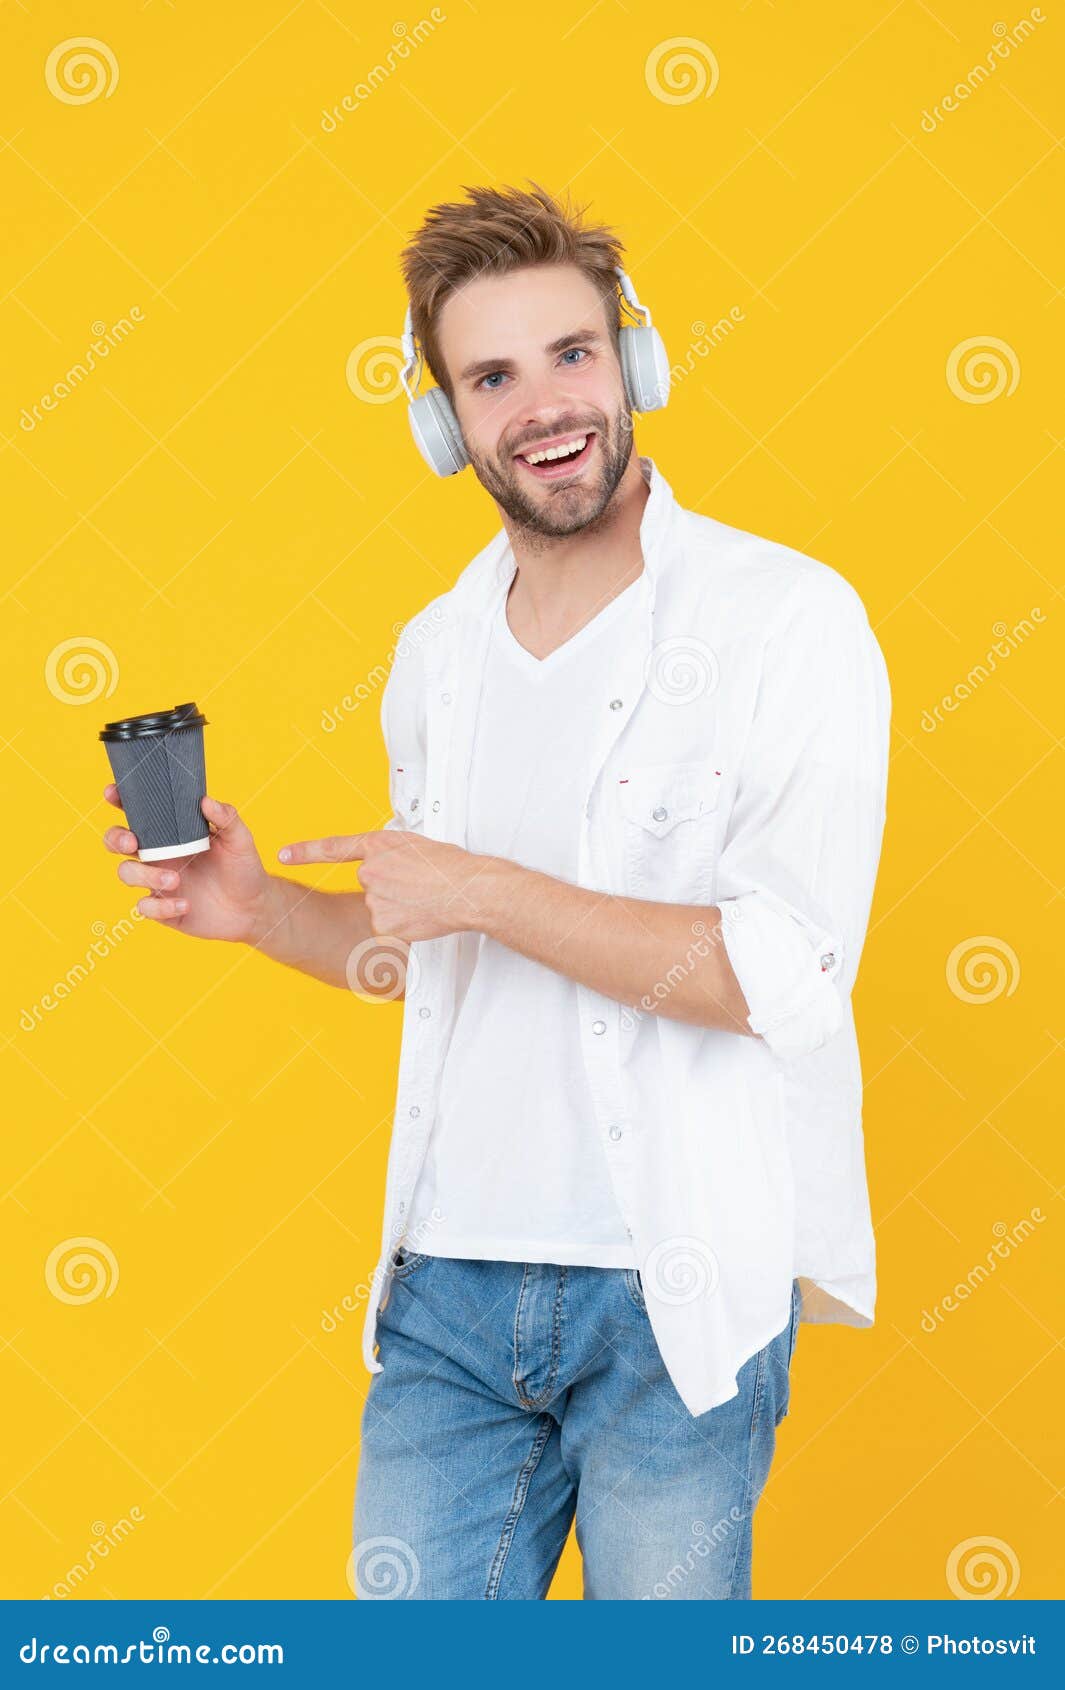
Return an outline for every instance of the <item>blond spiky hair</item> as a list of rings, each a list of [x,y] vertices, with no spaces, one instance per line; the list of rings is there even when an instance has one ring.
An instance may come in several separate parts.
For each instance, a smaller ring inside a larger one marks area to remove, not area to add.
[[[533,181],[528,191],[516,188],[464,187],[467,200],[432,207],[400,257],[410,305],[413,329],[434,379],[451,400],[453,393],[434,330],[442,304],[461,286],[483,273],[500,274],[530,265],[568,263],[579,269],[596,287],[607,306],[607,321],[616,345],[621,321],[616,267],[622,263],[623,247],[617,235],[607,226],[582,222],[585,209],[562,204]]]

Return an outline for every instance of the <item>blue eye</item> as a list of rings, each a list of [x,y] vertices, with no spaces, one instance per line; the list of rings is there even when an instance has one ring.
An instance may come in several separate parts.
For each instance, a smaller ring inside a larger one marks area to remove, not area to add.
[[[495,371],[484,376],[477,384],[479,388],[489,391],[498,391],[502,381],[506,378],[506,371]],[[586,360],[589,356],[587,348],[572,347],[567,349],[560,355],[562,359]],[[570,367],[576,367],[573,362]]]

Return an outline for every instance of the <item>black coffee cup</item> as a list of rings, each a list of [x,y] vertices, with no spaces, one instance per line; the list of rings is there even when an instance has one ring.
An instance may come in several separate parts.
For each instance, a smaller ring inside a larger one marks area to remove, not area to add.
[[[104,742],[129,828],[137,836],[139,860],[152,861],[191,854],[209,849],[211,834],[200,803],[206,792],[206,780],[203,729],[208,720],[191,701],[168,710],[108,722],[98,736]]]

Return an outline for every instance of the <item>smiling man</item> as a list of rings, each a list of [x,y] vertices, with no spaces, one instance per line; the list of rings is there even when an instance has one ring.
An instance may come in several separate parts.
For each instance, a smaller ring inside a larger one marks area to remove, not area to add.
[[[362,891],[331,895],[267,874],[234,807],[205,798],[213,846],[174,873],[126,862],[121,877],[156,889],[143,912],[189,933],[242,940],[331,984],[389,998],[405,970],[404,1025],[381,1249],[363,1335],[371,1382],[363,1417],[352,1579],[362,1597],[542,1599],[575,1519],[587,1599],[730,1599],[752,1595],[752,1522],[786,1412],[798,1321],[872,1324],[876,1269],[863,1156],[860,1066],[851,1003],[873,892],[884,824],[890,699],[884,661],[857,593],[837,571],[797,551],[682,507],[655,463],[635,450],[632,413],[663,404],[665,359],[636,315],[616,236],[532,188],[480,189],[431,210],[402,256],[415,343],[439,386],[411,402],[415,440],[440,475],[471,465],[502,525],[453,586],[410,622],[390,673],[382,710],[394,814],[386,829],[289,845],[278,856],[290,865],[357,861]],[[132,834],[113,828],[111,850],[136,849]]]

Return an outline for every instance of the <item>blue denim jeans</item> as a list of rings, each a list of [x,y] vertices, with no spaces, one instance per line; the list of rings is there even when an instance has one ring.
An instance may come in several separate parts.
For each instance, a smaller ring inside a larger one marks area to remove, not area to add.
[[[665,1369],[648,1319],[638,1270],[450,1258],[401,1251],[376,1329],[383,1372],[373,1374],[363,1416],[349,1583],[362,1599],[544,1599],[575,1516],[585,1599],[742,1599],[751,1597],[752,1518],[772,1461],[776,1429],[789,1407],[789,1374],[801,1304],[796,1280],[788,1326],[741,1367],[737,1396],[696,1417],[684,1407]]]

